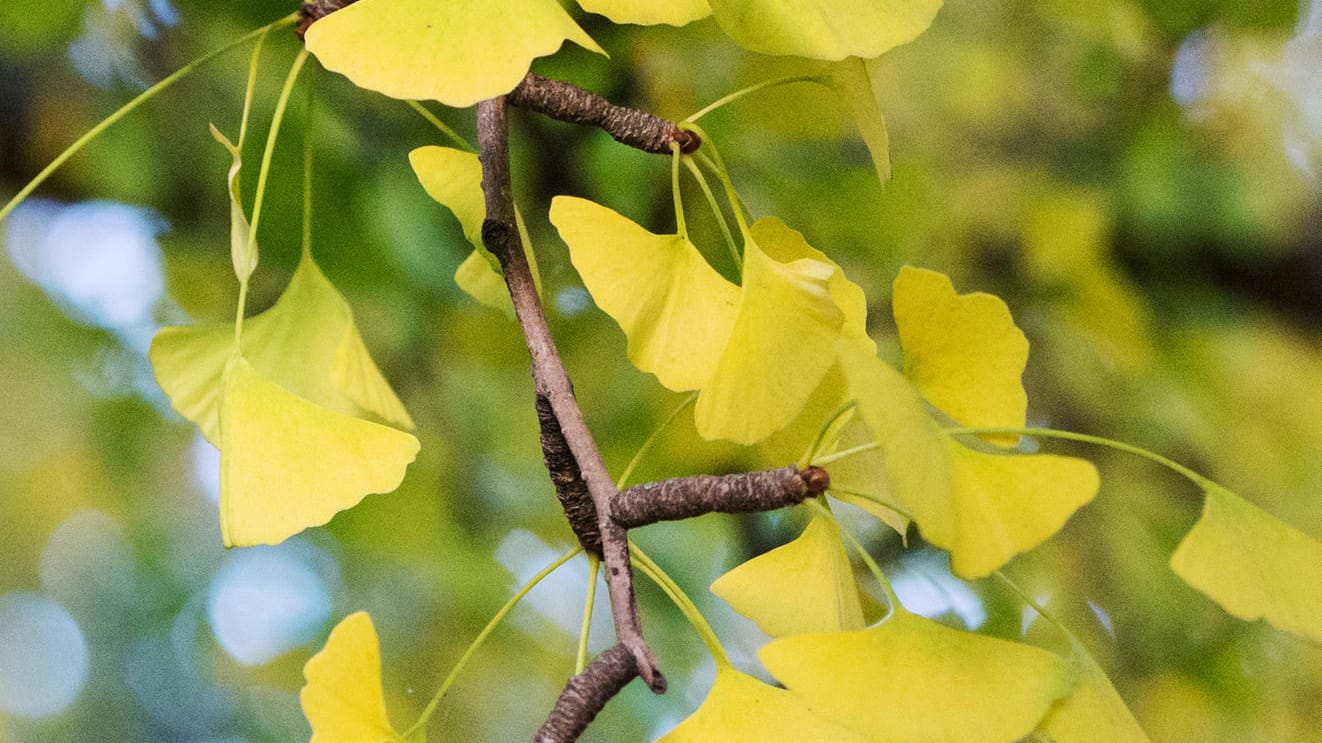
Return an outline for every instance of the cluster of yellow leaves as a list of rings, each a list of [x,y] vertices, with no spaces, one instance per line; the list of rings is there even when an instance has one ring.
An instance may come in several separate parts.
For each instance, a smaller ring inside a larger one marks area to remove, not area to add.
[[[533,59],[554,53],[567,40],[593,52],[605,53],[570,17],[556,0],[511,0],[495,3],[484,0],[360,0],[315,22],[306,33],[307,47],[327,69],[343,73],[358,86],[398,98],[435,100],[461,108],[511,91],[526,74]],[[836,61],[852,57],[868,60],[913,39],[930,25],[942,0],[583,0],[580,5],[617,23],[682,25],[712,15],[728,36],[746,48],[760,53]]]
[[[895,281],[894,308],[906,365],[903,376],[880,360],[865,328],[865,295],[832,261],[776,218],[760,219],[745,232],[742,280],[738,287],[717,274],[685,235],[656,235],[607,208],[582,199],[557,196],[549,214],[595,302],[618,322],[627,336],[630,361],[674,391],[699,391],[694,420],[701,435],[753,445],[791,424],[823,384],[834,385],[835,405],[852,399],[882,450],[886,502],[900,512],[912,514],[929,542],[951,551],[954,570],[964,577],[982,577],[1056,532],[1074,511],[1093,497],[1099,482],[1094,468],[1087,461],[1052,455],[1014,455],[971,448],[936,427],[922,398],[959,424],[984,427],[1023,427],[1027,401],[1020,380],[1027,357],[1027,343],[1001,300],[987,294],[957,295],[947,278],[935,272],[906,268]],[[987,445],[1014,445],[1017,436],[988,436]]]
[[[1148,741],[1113,688],[1080,649],[1073,658],[1062,658],[1038,648],[952,629],[915,615],[896,603],[885,621],[865,627],[856,582],[837,527],[829,516],[817,515],[798,539],[735,568],[713,584],[712,589],[774,639],[758,653],[765,666],[786,689],[771,687],[719,662],[715,684],[701,707],[661,741],[760,741],[787,722],[766,717],[772,701],[783,705],[803,733],[790,739],[809,741],[931,742],[968,743],[1018,740],[1038,729],[1062,743],[1102,740],[1141,743]]]

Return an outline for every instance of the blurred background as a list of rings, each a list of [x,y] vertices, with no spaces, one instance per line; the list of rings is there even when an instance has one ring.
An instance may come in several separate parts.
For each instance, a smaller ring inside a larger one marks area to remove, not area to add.
[[[458,291],[451,276],[469,249],[452,217],[424,195],[406,161],[410,148],[445,141],[412,110],[308,66],[316,89],[314,254],[353,307],[368,346],[418,422],[423,449],[402,486],[277,547],[223,551],[217,520],[217,454],[163,399],[144,355],[157,326],[231,318],[236,288],[228,254],[227,153],[209,137],[208,122],[237,133],[247,66],[246,48],[218,59],[122,121],[66,165],[0,228],[0,741],[288,742],[310,735],[297,704],[302,665],[343,615],[369,609],[381,634],[388,702],[398,728],[409,726],[469,642],[514,589],[571,544],[540,462],[525,351],[514,322]],[[828,89],[798,83],[743,99],[702,119],[755,217],[776,213],[834,258],[868,293],[872,334],[893,352],[889,282],[905,262],[949,272],[958,288],[1002,295],[1034,345],[1027,374],[1031,422],[1126,440],[1186,463],[1317,538],[1322,526],[1322,4],[1289,0],[949,0],[929,32],[869,66],[890,128],[894,178],[882,188],[843,108]],[[1101,468],[1104,489],[1059,535],[1008,569],[1082,636],[1156,742],[1318,742],[1322,723],[1322,650],[1269,628],[1232,619],[1173,576],[1166,561],[1202,503],[1193,485],[1135,458],[1045,441],[1048,450],[1091,457]],[[0,5],[0,201],[8,199],[73,140],[146,87],[203,53],[295,9],[257,0],[11,0]],[[622,333],[590,302],[544,212],[555,193],[592,197],[660,233],[673,229],[668,160],[630,151],[600,133],[515,114],[516,188],[538,252],[552,323],[588,418],[616,474],[682,399],[627,364]],[[527,740],[571,671],[587,574],[581,557],[534,591],[476,656],[430,724],[430,740]],[[570,47],[535,68],[675,119],[747,84],[796,71],[793,64],[741,52],[708,20],[683,29],[619,27],[575,10],[611,59]],[[699,602],[738,663],[756,673],[757,631],[706,590],[728,567],[794,537],[803,517],[792,512],[749,517],[714,516],[639,532],[638,539]],[[998,583],[953,581],[941,554],[857,518],[911,609],[1006,638],[1046,631]],[[713,666],[685,621],[643,580],[644,617],[673,690],[659,699],[633,684],[583,740],[651,740],[691,712],[707,692]],[[268,307],[286,283],[298,256],[303,106],[293,105],[276,155],[251,306]],[[685,412],[643,461],[635,480],[776,465],[761,452],[699,441]],[[278,87],[298,46],[291,33],[276,33],[263,58],[247,158],[256,163]],[[724,248],[697,190],[685,182],[692,232],[720,268]],[[610,643],[609,615],[600,607],[591,647]],[[437,111],[471,136],[471,111]]]

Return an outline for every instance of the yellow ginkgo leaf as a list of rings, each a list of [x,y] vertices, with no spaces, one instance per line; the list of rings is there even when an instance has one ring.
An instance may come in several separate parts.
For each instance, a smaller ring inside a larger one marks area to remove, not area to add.
[[[869,59],[912,40],[929,27],[943,0],[709,0],[716,19],[727,35],[747,49],[766,54],[799,56],[828,60],[840,60],[851,56]]]
[[[309,659],[304,667],[305,684],[300,693],[301,706],[313,732],[310,743],[389,743],[401,739],[390,723],[386,708],[381,676],[381,664],[378,637],[370,616],[360,611],[348,616],[335,627],[322,650]]]
[[[628,339],[628,357],[637,368],[655,375],[664,386],[677,392],[698,389],[712,377],[734,326],[740,289],[721,277],[683,235],[656,235],[607,208],[581,198],[558,196],[552,201],[550,220],[570,249],[571,260],[596,304],[619,324]]]
[[[410,152],[410,162],[416,175],[426,191],[433,199],[450,210],[459,222],[464,235],[474,249],[455,272],[455,284],[483,305],[499,310],[512,317],[514,313],[497,258],[486,249],[481,235],[485,214],[485,197],[481,187],[482,173],[480,162],[476,154],[452,148],[425,145]],[[515,217],[525,255],[540,293],[541,282],[536,260],[521,215],[516,207]]]
[[[1322,644],[1322,604],[1317,589],[1322,585],[1322,543],[1270,515],[1223,488],[1210,486],[1206,489],[1203,515],[1181,542],[1171,559],[1171,567],[1183,580],[1215,601],[1230,614],[1247,621],[1264,619],[1277,628]]]
[[[850,112],[861,137],[868,149],[880,182],[889,180],[891,173],[888,130],[877,99],[870,73],[863,59],[852,57],[833,64],[827,78],[831,87],[841,98]]]
[[[888,495],[912,516],[927,541],[951,552],[952,571],[964,578],[983,577],[1053,535],[1077,509],[1094,497],[1100,482],[1095,467],[1085,460],[1053,455],[994,455],[966,448],[935,427],[910,383],[879,359],[841,345],[841,359],[852,395],[858,402],[859,413],[875,437],[886,466]]]
[[[227,547],[278,543],[308,527],[324,524],[340,511],[353,507],[368,494],[389,492],[397,488],[420,447],[416,438],[395,429],[328,410],[296,395],[261,376],[243,356],[234,355],[225,370],[220,413],[221,486],[220,505],[222,538]]]
[[[788,425],[798,414],[834,362],[834,345],[842,335],[846,316],[833,300],[831,280],[839,270],[832,264],[806,257],[784,263],[770,257],[751,234],[745,234],[742,283],[737,318],[711,378],[703,385],[694,411],[697,430],[706,439],[725,439],[742,444],[754,444]],[[780,235],[779,231],[762,234]]]
[[[1028,343],[1002,299],[986,293],[957,294],[948,278],[937,272],[905,266],[894,282],[893,311],[904,356],[904,372],[929,402],[961,424],[974,427],[1023,427],[1028,400],[1021,381],[1028,354]],[[988,436],[987,441],[1013,447],[1018,436]]]
[[[594,52],[605,53],[570,17],[556,0],[446,0],[360,0],[314,22],[305,34],[306,46],[325,68],[348,76],[357,86],[402,99],[433,99],[450,106],[463,107],[509,92],[524,78],[533,59],[556,52],[566,39]]]
[[[941,433],[928,416],[922,400],[911,383],[890,366],[862,348],[843,341],[837,344],[838,357],[851,397],[857,401],[857,411],[876,442],[885,467],[887,495],[902,511],[911,512],[910,500],[920,500],[924,497],[947,500],[953,497],[954,475]]]
[[[495,257],[486,251],[481,234],[485,215],[485,197],[481,187],[482,169],[478,156],[474,153],[452,148],[432,145],[415,149],[409,153],[410,163],[418,180],[431,198],[449,209],[459,222],[464,235],[474,249],[481,252],[494,269],[499,270]]]
[[[840,335],[845,339],[858,342],[875,354],[876,346],[866,331],[867,301],[862,288],[846,277],[841,267],[821,251],[811,246],[800,232],[790,227],[777,217],[764,217],[750,226],[750,235],[757,246],[768,256],[776,261],[787,264],[805,258],[827,264],[833,270],[827,285],[831,299],[844,315]]]
[[[715,681],[707,697],[697,710],[656,743],[763,743],[770,740],[804,743],[866,743],[867,739],[816,714],[812,706],[790,692],[763,683],[724,664],[718,664]]]
[[[779,639],[763,647],[758,655],[774,676],[820,714],[863,735],[874,743],[1006,743],[1029,734],[1057,700],[1070,692],[1076,673],[1069,662],[1039,648],[951,629],[898,608],[881,624],[855,632],[800,635]]]
[[[741,564],[715,581],[710,588],[742,615],[756,622],[763,632],[772,637],[817,632],[834,632],[860,629],[865,625],[857,587],[850,562],[842,544],[838,527],[828,518],[819,515],[814,518],[800,536],[791,542]]]
[[[214,124],[210,124],[210,131],[214,139],[231,152],[232,164],[227,176],[227,186],[231,207],[231,258],[236,275],[241,282],[245,282],[255,269],[258,262],[259,249],[255,241],[250,241],[251,234],[250,225],[244,213],[240,196],[240,183],[239,176],[242,164],[240,148],[217,129]]]
[[[682,26],[710,15],[711,9],[706,0],[579,0],[579,5],[586,11],[603,15],[616,24],[656,25],[663,24],[675,26]]]
[[[1070,516],[1095,496],[1100,483],[1095,466],[1087,460],[1057,455],[999,455],[974,451],[946,437],[945,441],[954,474],[953,500],[946,502],[927,498],[922,494],[905,494],[913,515],[927,541],[950,551],[952,571],[963,578],[985,577],[1020,553],[1030,550],[1060,530]]]
[[[1112,743],[1151,743],[1149,739],[1104,673],[1086,651],[1076,645],[1071,659],[1078,669],[1079,679],[1072,693],[1055,703],[1039,728],[1053,743],[1092,743],[1097,740]]]
[[[412,428],[414,422],[372,360],[353,321],[350,307],[309,256],[304,257],[281,298],[268,310],[243,322],[242,345],[243,354],[262,376],[321,407],[352,416],[372,415],[397,426]],[[149,354],[158,382],[177,412],[196,424],[210,442],[219,444],[217,418],[222,374],[233,352],[234,326],[229,323],[162,328],[153,339]]]

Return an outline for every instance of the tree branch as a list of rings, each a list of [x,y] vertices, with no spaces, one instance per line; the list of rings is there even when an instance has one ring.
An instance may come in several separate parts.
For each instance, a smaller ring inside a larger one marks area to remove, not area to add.
[[[533,743],[571,743],[577,739],[610,699],[620,692],[638,673],[633,656],[627,647],[617,644],[595,658],[582,672],[568,680],[552,711],[533,739]]]
[[[614,522],[609,511],[616,489],[574,397],[572,387],[549,330],[515,224],[510,175],[506,100],[503,96],[478,103],[477,112],[479,155],[482,166],[486,213],[482,234],[484,245],[501,261],[504,278],[531,356],[533,377],[537,395],[546,399],[585,482],[595,509],[617,639],[633,656],[640,676],[657,694],[663,691],[666,683],[643,636],[633,588],[633,579],[625,530]]]
[[[670,143],[677,143],[684,154],[696,151],[701,144],[701,139],[693,132],[681,129],[677,123],[639,110],[614,104],[597,94],[567,82],[528,73],[524,80],[507,95],[510,105],[543,114],[561,121],[598,127],[623,144],[654,154],[670,154]]]
[[[628,488],[617,495],[612,504],[612,516],[617,523],[626,528],[635,528],[660,521],[685,519],[713,512],[736,513],[772,510],[797,504],[807,498],[821,495],[829,486],[829,474],[823,469],[813,466],[801,470],[792,465],[779,469],[719,476],[701,475],[670,479]]]
[[[601,534],[597,524],[596,511],[578,465],[571,452],[548,399],[538,393],[535,402],[540,428],[540,439],[545,465],[556,490],[558,500],[573,532],[586,551],[601,556],[602,550]]]

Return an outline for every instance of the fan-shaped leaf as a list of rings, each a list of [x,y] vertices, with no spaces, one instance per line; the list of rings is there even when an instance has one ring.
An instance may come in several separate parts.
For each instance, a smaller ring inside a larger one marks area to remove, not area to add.
[[[865,738],[816,714],[812,706],[790,692],[767,685],[728,666],[718,664],[715,682],[703,704],[689,717],[656,743],[763,743],[769,740],[794,741],[798,743],[865,743]]]
[[[484,0],[359,0],[313,23],[305,35],[306,46],[327,69],[342,73],[359,86],[401,99],[433,99],[450,106],[464,107],[511,91],[525,76],[533,59],[556,52],[566,39],[594,52],[605,53],[569,16],[556,0],[505,0],[497,3]]]
[[[309,257],[303,259],[279,301],[268,310],[244,321],[242,340],[243,354],[262,376],[319,406],[351,416],[370,414],[395,425],[412,429],[412,419],[373,362],[355,326],[349,306]],[[178,412],[196,424],[212,444],[219,444],[217,416],[223,371],[233,352],[234,327],[232,323],[162,328],[153,340],[149,354],[158,381]]]
[[[407,433],[322,408],[262,377],[242,356],[234,355],[224,373],[224,391],[220,409],[221,497],[220,507],[222,536],[226,547],[278,543],[308,527],[324,524],[340,511],[353,507],[368,494],[389,492],[397,488],[419,448],[418,440]]]
[[[1003,300],[986,293],[957,294],[948,278],[937,272],[905,266],[894,282],[893,310],[904,357],[904,374],[917,386],[925,398],[956,421],[967,426],[996,427],[1023,427],[1027,401],[1021,378],[1028,357],[1028,343],[1022,332],[1017,328]],[[990,441],[1007,446],[1016,444],[1018,436],[985,437]]]
[[[619,323],[627,337],[629,358],[639,369],[654,374],[663,385],[677,392],[701,388],[711,378],[734,327],[740,289],[720,276],[687,239],[679,235],[656,235],[609,209],[581,198],[558,196],[551,202],[550,219],[570,249],[571,259],[597,305]]]
[[[853,632],[800,635],[779,639],[763,647],[759,655],[773,675],[820,714],[866,736],[872,743],[1006,743],[1031,733],[1055,700],[1069,693],[1076,675],[1069,662],[1038,648],[951,629],[896,607],[890,618],[875,627]]]
[[[1275,627],[1322,644],[1322,604],[1318,592],[1322,582],[1322,543],[1277,519],[1223,488],[1208,487],[1202,516],[1182,541],[1172,557],[1171,568],[1186,582],[1211,598],[1231,614],[1247,621],[1265,619]]]
[[[308,660],[304,667],[305,685],[300,693],[301,706],[313,730],[310,743],[387,743],[401,739],[388,720],[382,684],[379,641],[370,616],[361,610],[343,619],[331,633],[323,649]]]
[[[741,564],[716,580],[710,588],[742,615],[756,622],[763,632],[772,637],[815,632],[831,632],[860,629],[865,625],[857,587],[850,562],[842,544],[839,530],[831,520],[819,515],[812,520],[802,534],[791,542]]]
[[[1056,702],[1039,728],[1054,743],[1091,743],[1096,740],[1111,743],[1151,743],[1137,722],[1104,673],[1082,648],[1076,645],[1072,657],[1079,673],[1079,681],[1070,695]]]
[[[871,58],[912,40],[928,27],[942,4],[941,0],[709,0],[716,19],[727,35],[746,48],[763,54],[800,56],[828,60],[839,60],[849,57]]]

